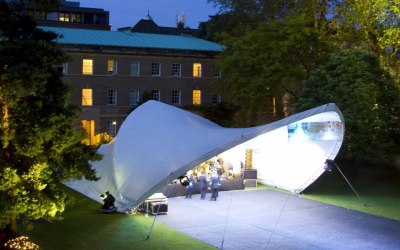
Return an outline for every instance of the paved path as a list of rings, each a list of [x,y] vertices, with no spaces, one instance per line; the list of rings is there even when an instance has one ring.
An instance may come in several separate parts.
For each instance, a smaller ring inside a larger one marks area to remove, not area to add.
[[[217,201],[209,201],[209,195],[206,200],[201,200],[199,195],[194,195],[192,199],[185,199],[185,197],[168,198],[168,214],[157,216],[156,220],[183,233],[191,236],[209,244],[219,249],[234,250],[283,249],[288,250],[292,249],[299,250],[305,249],[309,250],[318,249],[359,249],[365,250],[370,249],[389,250],[400,249],[400,221],[392,220],[301,198],[296,195],[287,194],[271,190],[258,190],[254,191],[239,191],[220,192],[219,196]]]

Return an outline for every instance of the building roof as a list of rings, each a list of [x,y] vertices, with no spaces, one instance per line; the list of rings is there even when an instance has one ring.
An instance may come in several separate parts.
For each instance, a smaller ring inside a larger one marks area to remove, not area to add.
[[[212,42],[191,36],[181,35],[172,35],[160,34],[142,33],[126,31],[112,31],[100,30],[78,29],[54,27],[39,27],[45,30],[55,32],[61,36],[56,41],[62,44],[77,45],[100,46],[118,47],[139,48],[164,49],[181,50],[207,51],[212,52],[221,52],[224,48],[222,45]]]
[[[187,35],[198,36],[199,30],[197,29],[192,29],[188,27],[184,27],[184,22],[177,22],[177,27],[168,27],[158,26],[151,17],[152,16],[148,15],[146,17],[140,20],[131,28],[132,33],[133,32],[149,33],[158,34],[179,35]]]

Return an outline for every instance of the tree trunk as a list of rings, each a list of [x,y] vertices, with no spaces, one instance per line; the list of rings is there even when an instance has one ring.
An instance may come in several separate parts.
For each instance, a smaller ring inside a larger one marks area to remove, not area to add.
[[[6,231],[8,239],[9,238],[11,238],[17,235],[17,220],[14,218],[13,217],[10,221],[10,222],[6,227]]]

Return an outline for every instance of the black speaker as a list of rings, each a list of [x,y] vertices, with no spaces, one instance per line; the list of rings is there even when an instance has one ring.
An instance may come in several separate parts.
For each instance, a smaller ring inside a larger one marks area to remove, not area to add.
[[[256,169],[248,170],[246,170],[248,169],[244,170],[244,174],[243,178],[246,179],[257,179],[257,171]]]
[[[168,206],[167,202],[150,202],[149,206],[149,210],[151,210],[147,213],[155,215],[156,214],[160,214],[167,213],[168,211]]]

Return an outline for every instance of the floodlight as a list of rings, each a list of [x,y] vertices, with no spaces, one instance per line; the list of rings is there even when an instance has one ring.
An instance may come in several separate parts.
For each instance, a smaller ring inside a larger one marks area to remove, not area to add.
[[[325,163],[324,169],[329,172],[333,170],[332,169],[333,160],[327,159]]]
[[[179,182],[184,186],[185,186],[185,187],[189,185],[190,181],[188,177],[185,175],[186,176],[182,176],[178,177]]]

